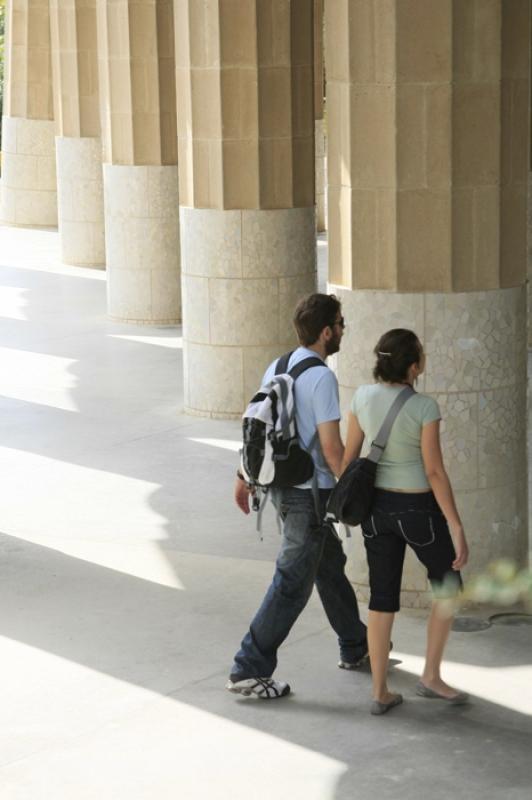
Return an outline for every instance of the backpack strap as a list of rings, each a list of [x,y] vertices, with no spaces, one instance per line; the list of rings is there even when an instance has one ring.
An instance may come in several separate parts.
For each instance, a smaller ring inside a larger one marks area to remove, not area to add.
[[[288,364],[291,357],[294,351],[289,351],[291,352],[285,354],[278,359],[274,375],[285,374],[288,370]]]
[[[287,374],[291,376],[294,381],[309,368],[320,366],[326,366],[323,360],[316,356],[310,356],[297,363],[292,369],[288,370],[288,364],[293,352],[292,351],[280,357],[277,363],[275,371],[275,375]],[[319,493],[317,475],[317,470],[314,469],[311,488],[314,501],[316,516],[319,523],[321,519],[321,515]],[[307,452],[311,453],[312,449],[318,440],[317,430],[311,440],[307,449]],[[277,520],[278,527],[280,525],[279,518]],[[260,524],[258,521],[258,530],[260,530]],[[285,388],[281,385],[281,392]]]
[[[304,359],[290,369],[288,373],[294,381],[309,368],[317,366],[322,366],[327,367],[323,360],[318,357],[313,357],[311,356]]]
[[[292,377],[294,381],[304,372],[308,369],[315,366],[326,366],[323,360],[316,356],[316,357],[309,356],[301,361],[289,370],[288,369],[289,361],[294,351],[285,354],[278,359],[274,374],[277,375],[288,373]]]
[[[376,463],[379,461],[385,448],[394,423],[399,413],[403,406],[410,397],[416,393],[412,386],[407,385],[397,396],[393,402],[375,438],[371,444],[371,449],[367,457],[369,461]]]

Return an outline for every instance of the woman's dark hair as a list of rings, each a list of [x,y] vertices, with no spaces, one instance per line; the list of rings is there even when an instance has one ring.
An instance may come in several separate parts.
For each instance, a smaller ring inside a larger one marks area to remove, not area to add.
[[[373,351],[377,357],[373,373],[374,379],[391,383],[400,383],[406,380],[410,366],[420,361],[423,352],[421,344],[416,334],[412,331],[405,329],[393,329],[382,335]]]
[[[333,295],[317,293],[304,297],[297,305],[294,313],[293,322],[301,345],[306,346],[314,344],[318,339],[323,329],[328,326],[332,326],[341,308],[341,302]]]

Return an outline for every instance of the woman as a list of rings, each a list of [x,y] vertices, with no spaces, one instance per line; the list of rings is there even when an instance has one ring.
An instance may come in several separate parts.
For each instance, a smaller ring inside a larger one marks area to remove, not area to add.
[[[391,631],[395,612],[399,610],[401,581],[406,545],[410,546],[427,569],[429,578],[438,598],[455,596],[461,587],[460,568],[467,563],[468,551],[465,535],[442,458],[439,433],[441,415],[436,400],[417,392],[409,398],[397,416],[377,469],[375,495],[371,514],[362,524],[370,577],[370,595],[368,629],[368,642],[373,683],[372,714],[382,714],[402,702],[402,696],[390,692],[386,683]],[[373,441],[393,401],[406,384],[413,386],[424,370],[426,358],[416,333],[403,329],[393,329],[382,335],[374,351],[377,358],[373,373],[377,384],[360,386],[352,400],[343,468],[360,455],[364,438]],[[428,625],[425,668],[415,691],[421,696],[441,699],[454,704],[466,702],[467,696],[446,684],[439,675],[443,652],[452,622],[448,614],[443,613],[438,599],[434,599]]]

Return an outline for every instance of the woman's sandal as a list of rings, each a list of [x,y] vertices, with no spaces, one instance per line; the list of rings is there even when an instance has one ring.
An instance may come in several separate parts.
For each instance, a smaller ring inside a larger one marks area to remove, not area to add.
[[[403,698],[401,694],[396,694],[393,699],[386,703],[384,703],[374,700],[371,705],[370,713],[373,715],[381,715],[386,713],[392,708],[402,703],[403,702]]]
[[[452,705],[462,705],[469,702],[469,695],[465,692],[459,692],[449,697],[435,691],[426,686],[419,680],[416,685],[416,694],[419,696],[430,699],[440,699]]]

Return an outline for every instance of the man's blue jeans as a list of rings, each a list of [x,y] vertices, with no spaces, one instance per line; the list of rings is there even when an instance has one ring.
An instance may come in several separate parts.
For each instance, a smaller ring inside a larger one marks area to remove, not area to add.
[[[350,662],[358,661],[367,651],[366,626],[360,620],[355,593],[345,574],[346,557],[340,540],[331,524],[317,524],[314,500],[311,490],[291,489],[271,489],[271,497],[283,520],[282,545],[273,579],[260,608],[255,616],[236,656],[231,672],[232,681],[253,677],[270,677],[277,666],[277,651],[308,601],[315,584],[330,624],[338,636],[341,659]],[[320,501],[323,514],[330,490],[320,490]]]

